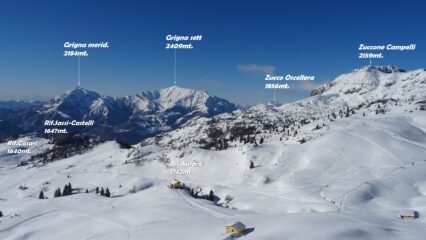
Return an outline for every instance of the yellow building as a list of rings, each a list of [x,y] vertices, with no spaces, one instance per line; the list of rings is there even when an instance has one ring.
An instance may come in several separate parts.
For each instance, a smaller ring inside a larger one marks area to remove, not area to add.
[[[226,228],[225,232],[228,234],[233,234],[240,235],[244,233],[246,229],[245,225],[244,224],[240,222],[237,222],[232,225],[228,226],[226,226]]]
[[[169,184],[169,188],[176,189],[182,189],[184,186],[184,184],[177,180],[175,180],[175,181]]]

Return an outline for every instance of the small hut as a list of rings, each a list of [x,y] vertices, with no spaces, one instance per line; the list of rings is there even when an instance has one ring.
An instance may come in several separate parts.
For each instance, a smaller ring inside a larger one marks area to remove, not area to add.
[[[176,189],[180,189],[184,188],[184,184],[179,181],[175,179],[174,181],[169,184],[169,188]]]
[[[246,229],[246,228],[244,224],[240,222],[237,222],[229,226],[226,226],[225,232],[228,234],[233,234],[240,235],[244,233]]]
[[[414,220],[416,217],[416,212],[412,210],[401,210],[399,214],[400,218],[400,219],[405,220]]]

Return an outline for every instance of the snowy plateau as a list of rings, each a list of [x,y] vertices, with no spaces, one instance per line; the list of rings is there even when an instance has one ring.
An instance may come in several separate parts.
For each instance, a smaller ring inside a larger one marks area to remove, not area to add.
[[[6,117],[8,111],[16,111],[21,129],[36,131],[28,125],[31,120],[37,122],[55,115],[65,118],[72,113],[76,116],[103,115],[112,118],[101,118],[112,127],[116,123],[126,123],[119,127],[128,131],[152,117],[156,117],[155,124],[168,119],[174,124],[159,126],[173,126],[146,137],[132,145],[117,141],[82,140],[86,147],[80,147],[79,142],[61,146],[59,141],[22,133],[17,141],[38,142],[36,146],[30,146],[32,154],[7,155],[8,141],[0,144],[0,233],[0,239],[10,240],[39,239],[83,240],[148,239],[231,239],[231,235],[225,233],[225,227],[239,221],[247,227],[243,235],[233,235],[241,239],[340,239],[425,239],[426,232],[426,69],[406,71],[393,66],[366,66],[343,75],[313,90],[310,97],[293,103],[281,104],[273,103],[256,105],[246,109],[235,109],[234,105],[225,100],[211,97],[204,92],[174,87],[130,97],[111,99],[83,89],[77,89],[42,105],[31,106],[32,112],[23,113],[23,108],[10,107],[1,111]],[[115,119],[108,113],[118,109],[130,110],[124,119]],[[414,220],[402,220],[399,215],[401,211],[414,213]],[[178,118],[170,119],[168,109],[176,109],[177,105],[181,111]],[[73,186],[63,196],[57,196],[57,189],[62,188],[69,183]],[[191,174],[179,175],[169,174],[173,170],[191,170]],[[109,198],[97,193],[97,188],[109,189]],[[68,96],[85,96],[68,102]],[[74,149],[63,154],[64,146]],[[185,162],[184,167],[173,164]],[[197,111],[196,117],[187,115]],[[180,183],[176,188],[169,184]],[[133,117],[141,121],[129,121]]]

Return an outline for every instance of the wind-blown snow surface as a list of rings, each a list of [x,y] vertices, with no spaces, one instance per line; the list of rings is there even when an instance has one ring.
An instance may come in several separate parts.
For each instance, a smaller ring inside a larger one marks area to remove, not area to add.
[[[129,150],[121,149],[115,142],[107,142],[84,154],[75,156],[36,168],[5,165],[5,156],[0,157],[0,209],[5,216],[0,219],[0,239],[225,239],[224,226],[239,221],[243,222],[251,231],[241,239],[422,239],[426,234],[426,122],[425,112],[419,111],[408,114],[397,113],[377,116],[343,118],[332,123],[316,137],[304,144],[283,143],[273,136],[257,147],[242,144],[222,151],[211,151],[195,148],[186,148],[181,151],[150,145]],[[213,190],[221,206],[206,200],[193,198],[184,190],[172,190],[165,187],[175,177],[190,186],[203,188],[203,193]],[[178,177],[169,174],[169,161],[203,162],[203,167],[192,168],[192,174]],[[64,197],[52,198],[55,189],[69,182],[82,192]],[[400,221],[397,213],[402,209],[411,209],[419,212],[419,218],[414,221]],[[92,192],[96,186],[110,188],[113,198],[108,198],[97,195]],[[44,200],[36,199],[41,189],[50,198]],[[249,169],[249,159],[256,163],[255,169]],[[20,185],[27,186],[26,190],[17,189]],[[136,193],[128,193],[135,186]],[[88,188],[91,193],[83,193]]]

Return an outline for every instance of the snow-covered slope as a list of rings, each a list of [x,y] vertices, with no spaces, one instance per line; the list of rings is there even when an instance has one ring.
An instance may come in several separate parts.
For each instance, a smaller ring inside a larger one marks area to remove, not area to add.
[[[213,151],[195,148],[175,150],[155,145],[149,145],[128,150],[119,148],[117,143],[107,142],[84,154],[71,157],[40,167],[13,167],[1,164],[0,210],[5,216],[0,219],[0,239],[118,239],[225,239],[224,226],[239,221],[243,222],[250,229],[243,239],[423,239],[425,232],[424,203],[426,199],[426,163],[424,157],[426,153],[426,129],[424,112],[416,112],[409,115],[391,114],[379,116],[344,118],[330,124],[329,129],[316,138],[304,144],[284,144],[274,136],[258,146],[244,145],[221,151]],[[173,190],[166,187],[174,179],[178,179],[191,187],[202,188],[201,195],[213,189],[217,203],[191,197],[186,190]],[[74,195],[57,198],[52,197],[55,189],[69,183],[73,183]],[[400,221],[397,213],[402,209],[411,209],[418,212],[419,218],[411,222]],[[170,167],[171,161],[202,162],[201,167]],[[96,186],[110,188],[113,198],[105,198],[94,193]],[[169,172],[174,168],[193,171],[188,175],[174,175]],[[49,199],[37,199],[41,189]],[[255,168],[249,169],[249,161],[255,162]]]
[[[299,101],[285,104],[259,104],[248,109],[219,115],[210,119],[194,119],[173,132],[163,134],[159,142],[157,137],[157,142],[164,145],[171,145],[175,147],[186,146],[207,146],[215,139],[207,136],[215,129],[219,129],[224,133],[219,136],[228,140],[233,135],[240,137],[231,130],[238,126],[253,127],[252,135],[268,132],[272,129],[279,131],[292,129],[292,134],[295,130],[308,131],[315,135],[312,129],[328,125],[330,122],[342,117],[376,115],[391,112],[397,113],[426,110],[426,70],[422,69],[406,71],[393,66],[366,66],[346,74],[340,75],[336,79],[313,90],[310,97]],[[285,138],[291,137],[295,140],[301,139],[284,133]],[[200,139],[205,139],[207,143],[200,143]]]

